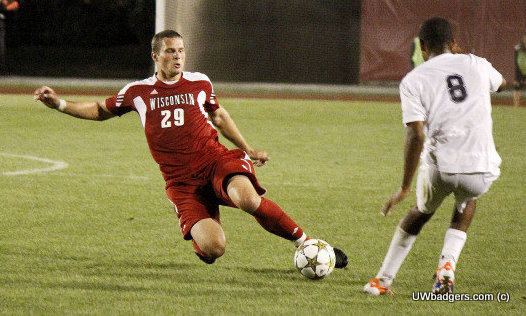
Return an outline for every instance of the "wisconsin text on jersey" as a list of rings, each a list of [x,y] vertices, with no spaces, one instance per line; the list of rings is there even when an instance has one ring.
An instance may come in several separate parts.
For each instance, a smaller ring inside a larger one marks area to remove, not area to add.
[[[195,101],[193,93],[186,93],[182,94],[167,96],[150,98],[150,106],[151,110],[155,110],[156,108],[160,108],[168,106],[179,105],[183,104],[190,105],[195,105]]]

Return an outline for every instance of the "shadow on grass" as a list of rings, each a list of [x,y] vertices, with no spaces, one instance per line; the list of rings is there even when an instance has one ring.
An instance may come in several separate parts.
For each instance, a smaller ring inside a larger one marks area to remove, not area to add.
[[[242,271],[256,274],[277,275],[283,276],[284,275],[296,276],[298,272],[292,269],[284,269],[274,268],[266,267],[268,268],[254,267],[222,267],[223,269],[230,270]]]
[[[15,250],[5,248],[0,250],[0,255],[5,256],[23,257],[28,258],[33,257],[47,259],[55,259],[69,261],[90,261],[93,259],[87,256],[73,255],[68,255],[55,252],[44,252],[41,250],[35,250],[27,248],[19,248]]]

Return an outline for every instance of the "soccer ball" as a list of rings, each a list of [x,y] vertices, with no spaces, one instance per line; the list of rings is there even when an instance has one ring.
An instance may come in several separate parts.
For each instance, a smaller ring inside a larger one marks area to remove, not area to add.
[[[320,279],[325,277],[333,271],[335,266],[335,254],[332,246],[331,246],[325,241],[318,239],[309,239],[300,246],[297,249],[294,256],[294,265],[300,272],[304,276],[310,279]]]

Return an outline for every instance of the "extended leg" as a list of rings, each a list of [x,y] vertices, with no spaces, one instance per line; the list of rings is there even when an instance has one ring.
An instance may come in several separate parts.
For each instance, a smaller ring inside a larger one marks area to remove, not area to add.
[[[237,207],[254,216],[258,223],[266,230],[273,234],[294,242],[297,248],[308,238],[301,228],[282,210],[280,206],[268,199],[260,197],[257,193],[248,177],[241,175],[235,175],[228,181],[227,192],[231,200]],[[341,249],[334,247],[336,259],[335,267],[340,269],[346,267],[348,263],[348,257]]]
[[[397,227],[389,248],[380,270],[377,275],[378,278],[382,278],[388,283],[392,282],[402,264],[412,247],[417,236],[427,221],[432,217],[433,213],[429,214],[422,213],[415,207],[413,207],[402,220],[399,226]]]
[[[415,241],[417,236],[427,221],[432,217],[433,213],[424,213],[419,211],[417,207],[413,207],[401,221],[399,226],[397,226],[390,245],[381,267],[376,277],[371,279],[364,287],[363,291],[374,296],[392,293],[390,287],[395,277],[401,266],[411,249]]]
[[[229,181],[227,187],[227,192],[231,200],[237,207],[254,216],[257,221],[263,228],[272,233],[288,240],[303,242],[306,236],[301,228],[275,203],[268,199],[260,197],[257,193],[248,177],[241,175],[235,175]]]

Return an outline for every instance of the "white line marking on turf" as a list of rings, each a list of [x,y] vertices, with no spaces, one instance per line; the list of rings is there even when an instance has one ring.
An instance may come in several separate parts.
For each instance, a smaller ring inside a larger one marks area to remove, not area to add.
[[[63,161],[57,161],[33,156],[25,155],[21,155],[5,153],[0,153],[1,156],[20,158],[30,160],[42,162],[47,163],[52,165],[46,168],[36,168],[32,169],[20,170],[8,172],[2,172],[2,175],[7,176],[13,176],[33,174],[46,173],[64,169],[68,167],[67,163]]]

